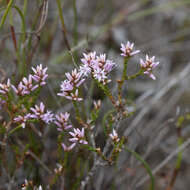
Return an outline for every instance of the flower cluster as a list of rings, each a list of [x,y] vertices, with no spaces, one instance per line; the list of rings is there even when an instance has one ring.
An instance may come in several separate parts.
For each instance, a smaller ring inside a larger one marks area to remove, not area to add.
[[[74,69],[71,73],[67,73],[65,74],[67,79],[61,83],[61,93],[58,93],[58,95],[66,98],[70,100],[79,101],[80,101],[83,99],[79,97],[79,89],[78,91],[79,86],[83,83],[85,79],[82,74],[82,73],[77,71],[77,69]]]
[[[121,47],[120,50],[122,51],[121,56],[126,57],[130,57],[135,55],[139,53],[141,51],[139,50],[133,51],[134,45],[134,43],[130,43],[128,40],[127,44],[125,44],[121,43]]]
[[[150,59],[148,55],[146,55],[146,59],[144,62],[141,58],[140,60],[140,64],[141,68],[143,71],[143,73],[147,75],[154,80],[157,78],[152,74],[152,70],[156,67],[158,66],[159,62],[155,62],[154,59],[155,61],[155,56],[154,56],[151,58]],[[139,53],[141,51],[139,50],[133,51],[134,45],[134,43],[130,43],[128,40],[127,44],[125,44],[121,43],[121,47],[120,50],[122,51],[121,56],[126,57],[127,57],[127,58],[135,55]]]
[[[73,132],[69,132],[69,134],[73,137],[69,138],[70,143],[71,141],[72,143],[72,144],[68,146],[64,143],[62,143],[62,146],[64,150],[65,151],[67,152],[72,150],[78,142],[80,144],[86,144],[84,145],[88,144],[88,143],[85,138],[84,129],[83,127],[81,130],[79,128],[75,128],[74,127]]]
[[[34,108],[30,108],[30,109],[33,113],[30,117],[34,119],[42,120],[43,121],[47,124],[48,124],[54,120],[54,114],[50,111],[46,111],[45,113],[45,105],[43,103],[42,101],[39,106],[37,105],[36,104]]]
[[[10,78],[9,80],[8,78],[7,83],[8,84],[0,83],[0,94],[7,94],[9,92],[11,84],[10,82]]]
[[[64,113],[60,113],[56,115],[55,116],[56,120],[53,122],[58,126],[57,130],[60,131],[66,130],[71,128],[73,126],[68,124],[68,121],[70,114],[67,112]]]
[[[38,86],[43,86],[47,83],[45,81],[48,76],[47,72],[46,74],[47,70],[47,67],[43,68],[42,65],[42,64],[38,65],[36,68],[32,67],[32,69],[34,73],[35,74],[31,77],[38,83]]]
[[[42,101],[39,106],[37,105],[36,104],[34,108],[30,108],[30,109],[32,112],[33,113],[29,113],[24,116],[20,115],[19,115],[12,120],[16,123],[20,123],[23,128],[25,128],[26,124],[27,121],[33,119],[41,120],[42,121],[46,123],[46,124],[50,124],[49,123],[54,121],[54,114],[50,111],[46,111],[45,113],[45,107],[43,103]]]
[[[26,124],[26,123],[30,118],[31,120],[31,114],[29,114],[31,113],[27,114],[24,116],[23,116],[20,115],[16,117],[12,120],[16,123],[21,123],[22,128],[25,128]]]
[[[84,56],[81,60],[83,64],[84,65],[80,66],[80,72],[84,74],[82,75],[88,76],[91,72],[92,77],[104,85],[110,82],[111,81],[108,77],[109,72],[112,71],[112,70],[116,64],[111,60],[106,59],[106,54],[101,54],[98,56],[96,56],[96,52],[91,52],[88,54],[83,53],[83,57]]]
[[[79,128],[75,128],[74,127],[73,132],[69,132],[69,133],[72,137],[68,140],[74,143],[78,143],[77,142],[81,144],[87,144],[89,143],[85,140],[84,129],[83,127],[82,130],[78,129]]]
[[[22,96],[27,95],[29,94],[40,86],[42,86],[46,84],[46,82],[45,81],[48,76],[47,72],[46,74],[47,68],[48,67],[43,68],[41,64],[40,65],[36,67],[36,69],[32,67],[32,69],[34,73],[34,75],[30,74],[27,79],[25,76],[19,83],[17,87],[16,87],[13,85],[11,85],[12,88],[18,96]],[[37,83],[38,84],[33,84],[33,80]]]
[[[148,76],[154,80],[157,78],[152,74],[152,70],[156,67],[158,66],[159,62],[155,62],[154,59],[155,61],[155,56],[154,56],[151,58],[150,59],[148,55],[146,55],[146,59],[144,62],[141,58],[140,61],[141,68],[144,70],[144,74],[148,75]]]

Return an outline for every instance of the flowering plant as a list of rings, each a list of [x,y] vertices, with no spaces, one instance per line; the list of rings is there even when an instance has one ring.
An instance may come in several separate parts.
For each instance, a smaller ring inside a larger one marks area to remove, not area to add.
[[[114,61],[107,59],[106,54],[97,55],[96,51],[83,54],[79,68],[75,68],[70,72],[65,73],[65,80],[61,82],[60,91],[57,95],[70,101],[72,101],[75,112],[74,117],[72,112],[72,119],[75,119],[75,124],[71,124],[70,117],[71,113],[67,112],[54,113],[57,111],[46,110],[45,105],[42,101],[38,103],[38,97],[43,86],[47,85],[47,80],[48,76],[47,72],[48,68],[42,66],[42,64],[32,68],[33,73],[28,75],[28,77],[23,77],[17,85],[13,84],[9,78],[6,83],[0,83],[0,94],[2,105],[2,109],[8,113],[10,119],[9,128],[6,123],[1,126],[5,128],[5,134],[12,137],[20,128],[33,129],[38,135],[43,136],[43,130],[38,131],[37,123],[43,125],[44,129],[49,126],[52,128],[56,128],[59,134],[58,139],[59,169],[54,169],[55,175],[62,176],[62,171],[67,169],[69,163],[68,159],[77,148],[87,150],[93,152],[94,162],[93,170],[100,165],[112,165],[117,162],[118,157],[120,153],[124,148],[126,141],[125,137],[118,134],[120,127],[119,122],[129,117],[134,113],[128,110],[127,102],[123,96],[122,91],[125,81],[132,79],[145,74],[154,80],[156,79],[152,72],[159,63],[154,61],[155,57],[150,58],[147,54],[145,62],[140,58],[140,69],[136,74],[129,76],[127,73],[127,69],[128,61],[134,56],[141,52],[138,50],[133,50],[135,44],[128,41],[127,44],[121,44],[121,54],[124,58],[122,78],[117,81],[118,88],[117,92],[117,96],[113,95],[109,87],[109,83],[114,82],[110,75],[112,71],[117,69],[117,65]],[[81,106],[84,106],[85,96],[82,96],[82,91],[81,87],[86,85],[86,80],[93,80],[110,101],[114,109],[105,119],[103,120],[109,122],[105,129],[106,143],[104,148],[100,148],[97,144],[96,130],[97,130],[96,122],[100,118],[101,104],[100,100],[93,102],[93,107],[90,112],[86,114],[85,119],[81,113]],[[80,185],[83,190],[90,178],[91,172],[81,179]],[[144,165],[147,170],[150,171],[148,165],[140,158],[135,154],[134,154]],[[26,179],[22,189],[26,189],[30,184]],[[34,187],[34,189],[42,189],[42,185],[38,187],[40,188]],[[153,179],[150,187],[153,188]],[[51,185],[57,182],[55,180]],[[112,117],[111,120],[107,117]],[[23,157],[27,152],[26,150]]]

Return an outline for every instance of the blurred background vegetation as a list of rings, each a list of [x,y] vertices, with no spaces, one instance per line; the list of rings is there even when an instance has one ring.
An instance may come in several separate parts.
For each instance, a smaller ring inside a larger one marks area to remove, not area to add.
[[[130,61],[128,73],[134,73],[138,68],[140,56],[144,58],[146,54],[155,55],[160,64],[156,72],[157,80],[153,81],[144,76],[127,83],[124,90],[124,96],[136,104],[136,112],[131,119],[123,121],[120,133],[126,136],[130,147],[138,151],[150,164],[153,169],[157,167],[179,147],[178,139],[182,138],[184,142],[190,138],[190,127],[187,119],[182,123],[179,136],[176,123],[180,115],[186,117],[189,112],[190,100],[189,76],[190,70],[190,0],[65,0],[21,0],[0,0],[0,80],[5,81],[8,77],[16,83],[25,75],[29,74],[31,66],[41,63],[48,68],[48,84],[41,92],[39,99],[44,101],[49,109],[60,111],[73,111],[70,102],[55,95],[59,90],[60,83],[64,78],[64,73],[71,70],[74,66],[79,64],[83,52],[94,51],[101,53],[107,53],[109,58],[114,60],[118,65],[112,74],[112,78],[118,79],[122,72],[122,58],[120,54],[120,43],[130,41],[135,42],[135,48],[141,50],[141,54]],[[0,180],[0,189],[19,189],[25,178],[33,180],[36,185],[41,184],[45,186],[53,181],[51,172],[60,158],[57,155],[57,132],[54,126],[40,129],[43,134],[43,138],[30,134],[26,137],[27,129],[10,138],[7,143],[5,155],[9,162],[8,168],[9,174],[1,165]],[[146,189],[147,182],[142,182],[146,172],[137,161],[126,153],[122,153],[116,166],[110,168],[104,167],[98,170],[86,189],[131,189]],[[77,189],[80,182],[84,177],[91,166],[90,161],[85,163],[87,153],[81,150],[70,156],[69,164],[75,166],[70,172],[66,173],[65,189]],[[156,189],[166,189],[172,182],[177,157],[175,155],[155,173]],[[177,178],[172,186],[172,190],[187,190],[190,186],[189,147],[184,152]],[[102,99],[104,106],[101,111],[103,116],[111,107],[100,90],[89,81],[88,85],[92,87],[92,92],[84,91],[84,95],[91,93],[92,100]],[[102,147],[104,143],[101,117],[97,123],[97,143]],[[21,153],[27,147],[23,145],[33,143],[28,153],[20,161]],[[6,113],[0,112],[0,123],[6,122]],[[62,180],[58,181],[53,189],[63,189]],[[117,85],[111,83],[110,87],[114,93]],[[15,161],[18,154],[19,160]]]

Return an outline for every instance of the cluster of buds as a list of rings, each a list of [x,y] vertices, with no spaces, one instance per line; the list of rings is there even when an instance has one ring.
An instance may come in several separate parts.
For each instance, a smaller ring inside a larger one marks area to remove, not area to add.
[[[16,87],[13,85],[11,85],[12,88],[18,96],[22,96],[27,95],[29,94],[40,86],[42,86],[46,84],[46,82],[45,81],[48,76],[48,74],[46,74],[47,68],[48,67],[43,68],[41,64],[40,65],[36,67],[36,69],[32,67],[33,73],[34,71],[34,75],[29,74],[28,78],[24,77],[19,83],[17,87]],[[38,84],[33,84],[33,80],[37,83]]]
[[[60,113],[56,115],[55,116],[56,120],[53,122],[58,126],[57,130],[60,131],[66,130],[71,128],[73,126],[69,124],[68,125],[68,121],[70,114],[67,112],[63,113]]]
[[[8,84],[0,83],[0,94],[7,94],[9,92],[11,84],[10,82],[10,78],[9,80],[8,78],[7,83]]]
[[[109,135],[113,142],[118,143],[120,141],[120,137],[119,139],[117,132],[113,129],[112,133],[110,134]]]
[[[91,73],[92,77],[104,85],[110,82],[112,80],[108,79],[108,74],[112,71],[114,66],[115,66],[115,63],[111,60],[106,59],[106,54],[101,54],[98,56],[96,56],[96,52],[91,52],[88,54],[83,53],[83,57],[84,56],[81,60],[83,64],[84,65],[80,66],[80,72],[84,74],[82,75],[89,76],[87,75]]]
[[[82,74],[82,73],[77,71],[77,69],[74,69],[71,73],[67,73],[65,74],[67,79],[61,83],[61,93],[58,93],[58,95],[66,98],[70,100],[79,101],[83,100],[83,99],[79,97],[79,89],[78,91],[79,86],[83,83],[85,79]]]

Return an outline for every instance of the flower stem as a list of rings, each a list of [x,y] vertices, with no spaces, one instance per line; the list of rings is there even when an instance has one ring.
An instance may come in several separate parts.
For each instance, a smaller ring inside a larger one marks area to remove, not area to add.
[[[130,76],[126,76],[125,79],[126,80],[134,79],[139,76],[142,75],[143,71],[142,69],[137,73],[135,74]]]
[[[118,96],[119,104],[122,105],[122,87],[124,82],[127,75],[127,64],[129,59],[128,58],[124,58],[123,67],[124,65],[123,69],[123,73],[121,79],[117,81],[118,83]]]
[[[9,136],[15,132],[16,131],[20,129],[20,128],[24,128],[20,125],[16,127],[9,132],[8,135]]]
[[[124,83],[125,78],[127,74],[127,67],[129,58],[124,58],[124,64],[123,62],[124,67],[123,70],[122,79],[121,79]]]
[[[106,85],[104,85],[96,80],[97,83],[100,88],[102,89],[106,96],[108,96],[108,97],[116,109],[118,109],[118,107],[115,100],[113,96],[108,88],[108,86]]]
[[[77,118],[80,118],[79,109],[76,101],[73,100],[73,104],[76,114]]]

